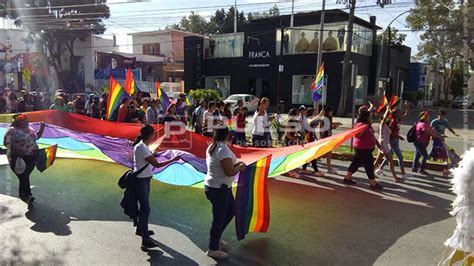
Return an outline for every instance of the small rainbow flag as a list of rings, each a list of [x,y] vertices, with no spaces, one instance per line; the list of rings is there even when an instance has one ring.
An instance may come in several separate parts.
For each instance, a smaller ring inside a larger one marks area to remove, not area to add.
[[[322,90],[324,86],[324,62],[323,62],[320,67],[316,77],[315,81],[312,83],[311,88],[313,91],[312,98],[314,102],[315,102],[319,101],[322,97]]]
[[[164,91],[162,90],[161,85],[159,81],[156,81],[155,86],[157,93],[157,98],[159,98],[161,103],[161,108],[162,106],[163,110],[166,110],[170,104],[170,101],[168,97]]]
[[[52,146],[38,150],[36,166],[39,171],[42,172],[51,166],[52,166],[55,160],[58,145],[57,144]]]
[[[108,101],[107,100],[106,116],[107,120],[112,120],[112,117],[114,113],[119,107],[121,103],[122,98],[127,95],[125,91],[117,81],[111,76],[110,77],[110,83]]]
[[[390,100],[388,105],[391,109],[392,108],[398,104],[400,100],[400,98],[398,97],[399,96],[393,95]]]
[[[271,155],[269,155],[248,166],[244,172],[239,174],[236,196],[236,217],[235,221],[236,227],[236,231],[238,240],[244,239],[246,234],[250,232],[267,232],[270,220],[270,213],[268,191],[268,186],[267,182],[271,159]]]
[[[192,106],[193,105],[193,101],[191,97],[188,95],[186,95],[186,99],[184,100],[186,100],[186,104],[189,106]]]
[[[135,90],[135,86],[133,74],[130,68],[129,67],[126,76],[126,78],[124,88],[127,94],[131,96],[134,94]]]
[[[385,95],[383,95],[382,100],[377,110],[377,112],[381,112],[388,104],[388,101]]]

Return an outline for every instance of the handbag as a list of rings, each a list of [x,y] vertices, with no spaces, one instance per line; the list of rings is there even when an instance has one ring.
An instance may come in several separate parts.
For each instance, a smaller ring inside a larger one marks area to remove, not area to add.
[[[138,175],[142,173],[148,166],[150,164],[146,164],[145,166],[135,172],[131,169],[128,170],[119,178],[118,185],[121,189],[124,189],[128,187],[132,181],[136,179]]]

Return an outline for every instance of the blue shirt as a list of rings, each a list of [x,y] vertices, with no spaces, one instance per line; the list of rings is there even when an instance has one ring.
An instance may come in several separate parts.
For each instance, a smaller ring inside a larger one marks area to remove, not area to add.
[[[449,128],[449,123],[447,119],[440,120],[438,117],[431,122],[431,127],[435,130],[440,134],[444,135],[445,133],[445,129],[448,128]]]

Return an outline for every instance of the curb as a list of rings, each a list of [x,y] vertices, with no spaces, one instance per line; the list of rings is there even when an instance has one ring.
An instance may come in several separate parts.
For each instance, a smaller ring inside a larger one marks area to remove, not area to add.
[[[335,159],[345,161],[352,161],[354,156],[355,155],[350,154],[346,154],[335,152],[332,153],[332,158]],[[429,170],[441,172],[444,170],[445,166],[444,164],[432,163],[427,162],[426,165],[426,169]],[[410,161],[404,161],[404,166],[411,169],[412,162]],[[395,160],[395,165],[398,166],[398,162],[399,161]],[[376,159],[375,157],[374,160]]]

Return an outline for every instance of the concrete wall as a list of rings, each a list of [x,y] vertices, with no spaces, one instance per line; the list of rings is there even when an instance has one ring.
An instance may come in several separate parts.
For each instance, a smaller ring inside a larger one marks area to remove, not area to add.
[[[167,57],[171,57],[172,43],[172,37],[169,33],[165,35],[147,36],[136,35],[132,35],[133,53],[136,54],[144,54],[143,51],[143,44],[151,44],[160,43],[160,53],[166,56]]]

